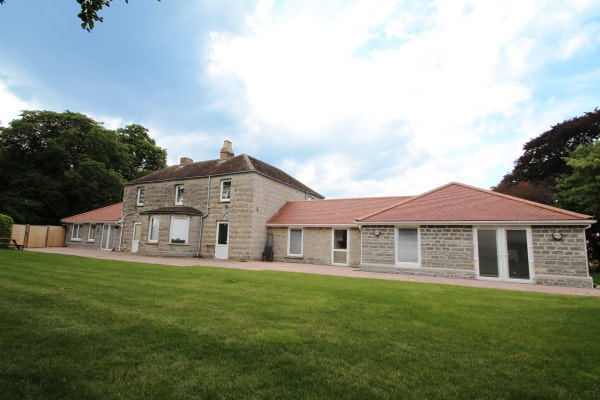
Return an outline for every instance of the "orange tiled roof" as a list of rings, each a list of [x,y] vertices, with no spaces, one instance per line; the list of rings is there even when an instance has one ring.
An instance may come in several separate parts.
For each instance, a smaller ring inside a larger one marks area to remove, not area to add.
[[[316,200],[310,201],[309,200],[288,202],[280,209],[281,210],[266,223],[269,225],[353,225],[359,216],[374,212],[388,206],[396,204],[411,197],[405,196],[399,197],[363,198],[351,199]]]
[[[412,198],[406,200],[372,213],[367,213],[357,219],[359,223],[409,222],[416,221],[421,222],[502,221],[511,221],[515,222],[526,221],[579,221],[589,224],[591,216],[577,213],[478,188],[454,182]]]
[[[66,223],[83,223],[106,222],[115,222],[121,218],[122,214],[122,208],[123,202],[119,203],[76,215],[61,219],[61,222]]]

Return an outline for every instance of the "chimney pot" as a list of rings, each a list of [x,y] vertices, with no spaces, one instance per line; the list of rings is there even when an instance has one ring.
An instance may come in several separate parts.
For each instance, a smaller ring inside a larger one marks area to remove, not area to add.
[[[229,159],[234,157],[234,153],[232,147],[232,142],[228,140],[225,140],[222,148],[220,152],[220,159],[223,160]]]
[[[191,158],[185,157],[181,157],[180,160],[180,165],[187,165],[193,163],[193,160]]]

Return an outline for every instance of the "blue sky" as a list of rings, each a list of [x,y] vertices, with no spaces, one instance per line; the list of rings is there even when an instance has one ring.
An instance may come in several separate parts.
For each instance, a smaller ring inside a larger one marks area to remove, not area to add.
[[[329,198],[417,194],[454,180],[488,189],[498,183],[521,153],[523,144],[557,123],[600,107],[600,1],[480,0],[408,1],[187,1],[117,0],[100,14],[106,19],[90,33],[81,30],[76,0],[8,0],[0,9],[0,122],[5,126],[24,109],[70,110],[84,113],[113,128],[136,122],[149,128],[151,136],[167,151],[170,165],[184,155],[196,160],[215,159],[225,139],[231,140],[236,154],[247,153],[286,171]]]

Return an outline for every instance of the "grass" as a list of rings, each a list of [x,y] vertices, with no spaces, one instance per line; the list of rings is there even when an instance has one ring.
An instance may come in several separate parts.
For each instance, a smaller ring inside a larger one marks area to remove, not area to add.
[[[247,271],[202,267],[170,267],[28,252],[0,251],[0,398],[63,399],[109,398],[178,399],[198,398],[315,399],[469,398],[473,399],[600,398],[600,356],[597,343],[600,332],[600,298],[552,295],[404,282],[372,280],[265,271]]]

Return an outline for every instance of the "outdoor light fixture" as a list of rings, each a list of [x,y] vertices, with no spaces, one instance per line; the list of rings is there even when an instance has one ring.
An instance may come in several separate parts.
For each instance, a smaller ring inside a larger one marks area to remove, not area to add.
[[[553,233],[552,236],[554,240],[559,241],[561,240],[563,236],[561,232],[556,231],[556,232]]]
[[[380,235],[380,231],[379,229],[375,229],[374,231],[374,235],[378,237]]]

